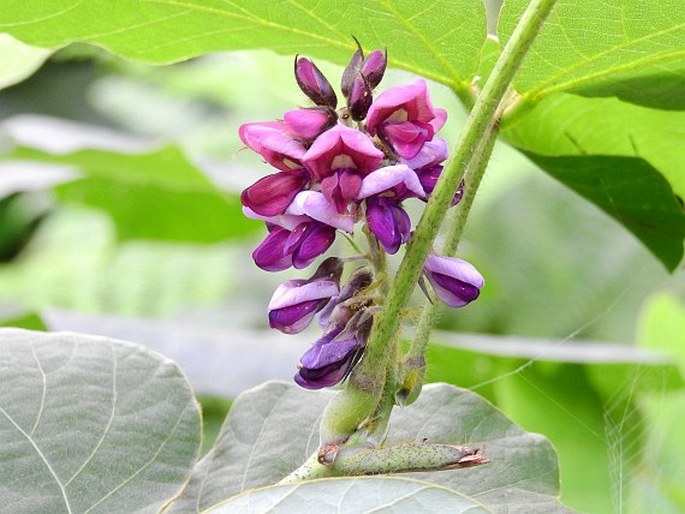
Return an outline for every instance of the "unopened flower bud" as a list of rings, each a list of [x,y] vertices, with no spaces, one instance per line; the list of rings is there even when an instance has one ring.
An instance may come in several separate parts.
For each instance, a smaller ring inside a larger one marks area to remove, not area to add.
[[[409,216],[397,201],[391,198],[380,196],[368,198],[367,203],[366,219],[368,226],[371,231],[376,237],[387,253],[391,254],[395,254],[404,243],[408,241],[411,230],[411,222]]]
[[[346,99],[348,98],[353,86],[354,80],[359,76],[364,58],[363,51],[358,41],[354,40],[357,42],[358,48],[353,55],[344,71],[343,72],[341,80],[341,90]]]
[[[303,356],[300,361],[298,373],[294,377],[295,382],[306,389],[319,389],[333,386],[344,380],[361,357],[374,319],[365,312],[361,311],[351,318],[343,331],[336,333],[337,331],[328,332],[321,338],[315,342]]]
[[[337,97],[330,83],[313,62],[306,58],[300,58],[296,57],[294,67],[295,77],[298,85],[305,95],[311,99],[316,105],[329,107],[334,110],[337,105]]]
[[[354,80],[348,96],[346,97],[349,111],[353,120],[360,121],[365,118],[372,104],[372,89],[368,82],[362,73],[360,71],[358,75]]]
[[[365,266],[355,270],[349,278],[347,282],[342,288],[339,295],[331,299],[329,303],[321,311],[319,317],[319,322],[322,328],[329,329],[331,325],[335,326],[339,326],[346,310],[342,310],[335,312],[338,305],[343,304],[368,287],[373,281],[373,273],[370,267]],[[349,309],[349,305],[345,305],[344,309]],[[343,322],[347,324],[347,318]]]
[[[361,67],[361,71],[371,89],[373,89],[379,85],[384,75],[387,63],[387,54],[382,52],[379,50],[374,50],[365,58]]]
[[[316,279],[312,281],[298,279],[287,281],[279,286],[274,293],[268,307],[269,313],[269,325],[287,334],[298,333],[308,326],[318,311],[322,309],[330,299],[339,292],[338,284],[335,280],[323,279]]]
[[[462,307],[477,299],[484,284],[484,279],[474,266],[462,259],[451,257],[442,257],[435,255],[429,255],[424,265],[424,272],[439,298],[447,305],[455,308]]]

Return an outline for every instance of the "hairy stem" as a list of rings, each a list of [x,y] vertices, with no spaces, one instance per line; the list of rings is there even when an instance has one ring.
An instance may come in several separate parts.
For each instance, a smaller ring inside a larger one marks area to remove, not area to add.
[[[476,194],[484,174],[497,137],[499,124],[495,123],[489,126],[476,152],[481,158],[472,161],[464,176],[465,180],[464,195],[460,202],[454,209],[453,215],[448,217],[444,231],[446,238],[441,254],[446,255],[451,255],[455,253],[462,234]],[[431,330],[435,321],[437,301],[427,301],[424,306],[415,335],[409,350],[405,356],[401,368],[406,371],[401,379],[406,389],[400,392],[403,406],[409,405],[417,398],[422,386],[425,372],[425,361],[424,357]]]

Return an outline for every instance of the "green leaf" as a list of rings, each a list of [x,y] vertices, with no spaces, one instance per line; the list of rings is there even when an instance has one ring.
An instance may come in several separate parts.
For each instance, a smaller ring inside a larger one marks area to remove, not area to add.
[[[48,329],[44,320],[38,313],[30,312],[25,312],[0,320],[0,327],[8,327],[28,329],[38,331],[47,331]]]
[[[685,122],[685,113],[652,110],[612,99],[589,99],[566,94],[558,94],[545,100],[526,115],[512,120],[504,129],[503,136],[507,141],[523,151],[546,171],[613,216],[640,239],[664,264],[668,269],[673,270],[682,254],[683,212],[679,202],[672,193],[685,198],[685,148],[682,144],[681,128]],[[610,159],[606,156],[625,156],[633,159]],[[668,184],[661,180],[657,171],[666,178]],[[564,156],[579,156],[571,160]]]
[[[104,150],[86,149],[58,155],[27,147],[16,147],[8,157],[29,170],[34,162],[71,166],[83,175],[82,179],[57,186],[55,191],[59,200],[80,203],[104,210],[113,218],[120,240],[147,239],[208,243],[243,237],[259,230],[259,224],[244,217],[238,196],[220,190],[188,161],[177,148],[168,147],[147,153],[130,154]]]
[[[590,96],[614,96],[630,102],[665,109],[685,109],[685,12],[681,0],[661,0],[657,2],[647,2],[640,0],[623,0],[607,3],[594,0],[559,0],[528,53],[514,83],[526,102],[534,103],[551,94],[564,91]],[[498,32],[504,43],[508,40],[522,12],[528,4],[528,0],[506,0],[500,16]]]
[[[631,232],[672,272],[676,269],[683,256],[683,240],[685,236],[685,212],[665,178],[647,162],[640,158],[605,156],[580,156],[548,157],[526,153],[530,159],[560,181],[596,205],[618,221]]]
[[[612,509],[612,497],[607,493],[621,476],[628,477],[642,445],[638,443],[644,421],[634,402],[648,393],[676,390],[684,385],[677,366],[664,352],[650,351],[625,345],[579,341],[550,341],[516,337],[496,337],[435,331],[431,338],[439,343],[430,345],[427,354],[427,379],[448,381],[484,394],[526,429],[542,433],[549,437],[558,452],[560,471],[563,478],[562,501],[584,512],[606,512]]]
[[[8,87],[24,80],[36,71],[51,54],[51,50],[30,46],[18,41],[7,34],[0,33],[0,64],[0,89]]]
[[[180,491],[197,456],[200,442],[200,420],[198,408],[189,386],[176,365],[138,345],[104,338],[71,334],[48,334],[3,328],[0,332],[0,441],[0,497],[4,509],[16,513],[55,512],[157,512],[168,499]]]
[[[444,384],[431,384],[426,387],[417,402],[407,408],[393,411],[387,443],[428,439],[432,442],[479,445],[485,444],[490,464],[475,468],[429,473],[413,473],[406,476],[444,486],[460,494],[475,497],[488,508],[500,513],[519,507],[529,512],[567,511],[557,502],[558,476],[554,451],[550,444],[541,436],[524,432],[514,425],[491,405],[475,394]],[[333,391],[306,391],[292,384],[270,382],[244,393],[235,400],[215,447],[196,467],[188,486],[179,499],[171,505],[169,512],[194,512],[208,508],[229,497],[278,482],[306,460],[318,447],[318,426],[323,409],[333,395]]]
[[[329,479],[308,481],[297,484],[268,487],[248,492],[218,505],[206,511],[213,514],[241,514],[247,512],[299,513],[306,512],[352,512],[361,514],[382,511],[399,512],[443,513],[447,511],[451,513],[484,513],[491,512],[475,501],[442,487],[421,481],[401,478],[379,477]]]
[[[0,13],[0,28],[29,43],[51,48],[77,41],[92,43],[124,56],[153,63],[168,63],[215,51],[258,48],[267,48],[289,55],[301,54],[324,58],[340,64],[346,64],[355,48],[352,34],[368,49],[388,47],[392,65],[458,87],[464,88],[477,69],[481,47],[486,34],[485,10],[480,0],[407,0],[392,2],[381,0],[301,0],[297,2],[256,2],[249,0],[226,2],[218,0],[191,0],[180,2],[173,0],[119,0],[115,6],[95,0],[87,0],[65,7],[62,2],[54,1],[32,6],[21,0],[8,0]]]

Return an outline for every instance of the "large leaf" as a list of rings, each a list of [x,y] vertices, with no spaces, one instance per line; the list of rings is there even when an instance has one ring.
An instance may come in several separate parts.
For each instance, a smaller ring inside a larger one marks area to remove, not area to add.
[[[496,512],[510,512],[518,510],[530,512],[566,511],[557,501],[558,475],[554,450],[543,437],[522,431],[488,403],[473,393],[444,384],[433,384],[426,387],[417,402],[405,409],[397,410],[392,414],[388,443],[421,440],[459,444],[486,445],[490,464],[476,468],[430,473],[415,473],[408,476],[438,484],[475,499]],[[305,391],[292,384],[271,382],[247,392],[236,399],[214,448],[198,465],[186,490],[170,508],[170,512],[193,512],[205,509],[227,498],[254,488],[273,484],[286,476],[318,448],[318,423],[324,407],[334,393],[330,391]]]
[[[0,13],[0,28],[29,43],[50,48],[76,41],[89,42],[128,57],[156,63],[167,63],[214,51],[238,49],[267,48],[290,55],[303,54],[324,58],[341,64],[346,63],[355,47],[352,36],[356,36],[366,48],[390,48],[391,64],[461,88],[474,75],[486,30],[485,10],[480,0],[406,0],[390,2],[379,0],[354,0],[343,2],[336,0],[301,0],[297,2],[255,2],[251,0],[225,1],[120,0],[115,5],[97,0],[87,0],[66,6],[57,0],[32,5],[21,0],[8,0]]]
[[[0,55],[3,57],[0,60],[0,90],[22,81],[29,76],[40,67],[50,54],[50,50],[29,46],[17,40],[6,34],[0,33]]]
[[[683,240],[685,236],[685,212],[665,178],[647,162],[640,158],[605,156],[577,156],[549,157],[526,153],[528,157],[553,176],[612,216],[637,237],[671,271],[676,269],[683,256]]]
[[[685,164],[685,153],[682,143],[682,128],[685,121],[685,113],[660,111],[632,105],[615,99],[591,99],[560,93],[542,102],[524,117],[512,120],[503,133],[506,140],[524,152],[550,174],[605,210],[631,231],[671,270],[675,268],[683,252],[682,242],[685,219],[680,203],[672,194],[685,198],[685,175],[681,172]],[[631,159],[611,159],[606,156],[625,156]],[[661,179],[657,171],[667,179],[668,184]]]
[[[214,514],[242,514],[246,512],[268,512],[276,514],[314,514],[324,512],[350,512],[360,514],[383,511],[388,512],[413,514],[419,512],[427,514],[438,514],[448,511],[454,514],[465,513],[474,514],[490,512],[485,508],[474,501],[445,488],[421,481],[402,478],[376,477],[369,478],[316,480],[290,485],[273,486],[252,491],[220,504],[208,511]]]
[[[112,216],[120,239],[149,239],[203,242],[215,242],[252,233],[260,227],[243,216],[238,195],[221,191],[190,163],[177,148],[169,147],[146,153],[127,154],[104,150],[87,149],[59,155],[28,147],[16,147],[8,157],[15,161],[14,165],[30,169],[35,162],[70,166],[82,175],[82,179],[66,183],[54,188],[60,200],[81,203],[104,210]]]
[[[57,512],[156,512],[181,489],[197,456],[200,439],[200,421],[198,409],[189,386],[177,366],[168,360],[137,345],[104,338],[67,334],[46,334],[13,329],[0,329],[0,502],[6,511],[16,513]]]
[[[627,479],[643,447],[640,440],[644,423],[642,415],[636,410],[636,399],[645,397],[645,393],[662,392],[684,387],[677,365],[662,351],[650,351],[625,345],[580,341],[549,341],[515,337],[494,337],[434,331],[431,339],[440,343],[430,345],[427,355],[427,379],[446,381],[474,389],[477,393],[486,395],[514,420],[528,430],[545,433],[558,451],[560,471],[563,478],[562,501],[583,512],[611,512],[613,498],[607,491],[627,490]]]
[[[685,109],[685,12],[681,0],[661,0],[652,2],[640,0],[621,0],[607,3],[594,0],[559,0],[528,53],[515,81],[516,88],[524,94],[525,101],[535,102],[551,93],[568,91],[590,96],[615,96],[638,104],[667,109]],[[506,0],[500,16],[498,32],[504,42],[509,38],[522,12],[528,4],[528,0]]]

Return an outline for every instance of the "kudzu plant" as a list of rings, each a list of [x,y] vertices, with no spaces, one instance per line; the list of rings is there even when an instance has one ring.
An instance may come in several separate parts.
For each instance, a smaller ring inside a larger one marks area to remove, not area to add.
[[[477,300],[487,281],[474,265],[457,256],[459,243],[498,136],[521,151],[534,163],[621,222],[672,272],[683,256],[682,151],[673,135],[685,105],[684,10],[676,0],[655,3],[621,0],[613,6],[591,0],[507,0],[500,14],[497,41],[486,37],[486,15],[480,0],[237,2],[118,0],[113,8],[97,1],[29,3],[12,0],[0,11],[0,29],[38,48],[26,47],[35,59],[18,60],[9,82],[30,73],[51,48],[82,40],[129,58],[163,64],[218,50],[267,47],[294,57],[294,82],[308,100],[276,120],[244,122],[237,137],[267,163],[270,171],[239,195],[243,215],[265,223],[266,234],[251,256],[263,271],[301,270],[302,275],[278,285],[265,308],[270,328],[294,335],[317,323],[321,330],[294,368],[294,384],[272,381],[237,396],[215,445],[200,459],[200,411],[189,384],[176,364],[140,345],[99,337],[3,329],[0,333],[0,503],[12,512],[322,512],[333,509],[361,512],[383,510],[438,512],[567,512],[559,500],[559,474],[555,449],[544,437],[523,431],[479,395],[447,384],[426,384],[427,352],[438,305],[462,308]],[[133,238],[144,216],[122,215],[120,197],[109,199],[102,189],[56,187],[60,200],[90,203],[110,213],[120,234]],[[449,113],[432,102],[428,79],[448,86],[470,113],[457,142],[439,135]],[[113,179],[109,167],[96,165],[89,154],[58,155],[19,147],[7,153],[15,161],[78,162],[85,168],[83,182]],[[183,178],[161,178],[160,194],[172,220],[188,220],[188,204],[177,197]],[[200,220],[186,228],[164,227],[157,238],[223,242],[225,231],[204,235]],[[238,206],[198,175],[189,174],[186,193]],[[344,65],[337,90],[314,62],[320,58]],[[423,75],[387,88],[383,82],[387,66]],[[406,208],[411,203],[424,209],[414,227]],[[329,255],[336,239],[349,250],[349,255]],[[146,155],[166,167],[170,153]],[[423,308],[409,303],[415,290],[422,295]]]
[[[374,91],[383,78],[388,58],[378,49],[365,56],[360,46],[343,72],[340,87],[346,103],[337,110],[338,98],[331,84],[310,59],[297,57],[294,68],[297,85],[316,106],[287,111],[281,121],[247,123],[240,127],[240,139],[279,172],[264,177],[243,191],[241,198],[246,216],[265,221],[269,233],[252,254],[256,265],[267,271],[305,268],[332,246],[338,229],[351,235],[360,221],[368,242],[367,252],[347,258],[330,257],[323,261],[310,278],[290,280],[278,286],[268,306],[269,326],[290,335],[303,331],[317,315],[324,333],[301,358],[294,381],[307,390],[334,386],[349,377],[349,390],[356,389],[370,398],[362,404],[353,399],[345,415],[356,412],[356,422],[341,431],[336,410],[328,410],[321,423],[321,448],[315,460],[337,474],[370,474],[385,471],[413,471],[472,466],[488,462],[478,449],[429,444],[403,445],[378,449],[379,468],[364,464],[375,457],[365,445],[367,439],[383,442],[393,404],[407,405],[415,400],[422,385],[425,362],[421,354],[406,363],[401,354],[399,332],[389,340],[381,342],[380,357],[366,358],[366,374],[355,369],[365,358],[366,343],[374,329],[374,315],[382,309],[390,288],[386,254],[396,254],[411,238],[411,221],[401,202],[414,198],[429,201],[448,156],[446,141],[436,135],[447,119],[446,110],[433,107],[424,79],[386,89],[374,98]],[[437,297],[451,307],[462,307],[478,298],[485,281],[474,266],[460,258],[430,254],[422,268]],[[340,458],[340,449],[353,435],[364,433],[359,442],[343,449],[344,459]],[[456,206],[463,195],[464,183],[453,195],[449,205]],[[356,266],[340,284],[346,263]],[[298,480],[308,476],[297,470],[294,475]]]

